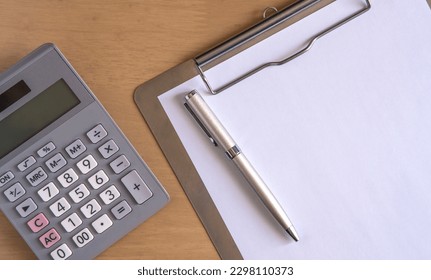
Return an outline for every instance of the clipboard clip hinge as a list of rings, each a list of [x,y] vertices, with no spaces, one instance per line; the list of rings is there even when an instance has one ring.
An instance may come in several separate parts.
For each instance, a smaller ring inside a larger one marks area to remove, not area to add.
[[[218,94],[223,91],[268,67],[275,66],[280,66],[293,60],[309,51],[314,45],[316,41],[324,36],[356,18],[365,13],[371,9],[371,4],[369,0],[362,0],[365,1],[365,7],[358,11],[343,19],[328,27],[310,39],[304,48],[301,49],[290,56],[282,60],[278,61],[268,62],[261,65],[240,76],[217,89],[213,89],[208,79],[205,75],[203,68],[204,65],[208,63],[208,61],[201,61],[200,56],[194,59],[199,73],[204,83],[209,91],[214,95]],[[321,0],[317,0],[313,1],[307,1],[309,2],[298,10],[292,12],[286,17],[291,17],[295,15],[320,1]],[[215,57],[219,57],[225,53],[212,55]],[[277,15],[282,12],[276,12]],[[235,46],[230,48],[232,49],[237,46]],[[243,42],[239,42],[238,45],[242,43]]]

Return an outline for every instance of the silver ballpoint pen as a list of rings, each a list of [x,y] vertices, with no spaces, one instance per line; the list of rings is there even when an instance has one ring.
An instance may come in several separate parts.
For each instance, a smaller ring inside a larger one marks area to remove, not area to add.
[[[265,206],[283,228],[295,241],[299,240],[298,235],[292,223],[278,201],[250,163],[229,134],[212,111],[198,92],[195,90],[188,93],[185,97],[185,106],[210,139],[215,146],[220,146],[225,152],[229,159],[231,159],[257,194]]]

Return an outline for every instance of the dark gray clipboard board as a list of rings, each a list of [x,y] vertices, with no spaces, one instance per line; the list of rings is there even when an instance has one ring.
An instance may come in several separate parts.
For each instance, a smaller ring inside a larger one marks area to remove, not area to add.
[[[137,87],[134,94],[134,100],[152,132],[175,174],[206,230],[218,253],[222,259],[243,259],[241,254],[207,190],[173,127],[160,102],[158,96],[194,77],[199,76],[199,72],[194,59],[190,59],[172,68]],[[226,60],[236,54],[269,37],[279,31],[291,25],[334,1],[335,0],[321,0],[304,10],[299,8],[310,4],[306,1],[298,1],[287,7],[282,11],[291,11],[289,17],[284,19],[282,23],[276,19],[277,14],[268,18],[211,49],[200,56],[204,56],[219,47],[243,37],[251,30],[255,29],[261,24],[269,24],[271,28],[243,41],[239,47],[212,60],[201,69],[205,71]]]

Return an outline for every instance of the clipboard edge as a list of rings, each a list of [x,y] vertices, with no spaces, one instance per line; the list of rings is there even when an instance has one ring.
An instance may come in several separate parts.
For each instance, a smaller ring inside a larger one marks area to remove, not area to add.
[[[188,155],[168,117],[165,112],[158,98],[159,95],[164,93],[170,89],[198,75],[194,60],[189,60],[170,69],[150,80],[138,86],[134,92],[134,100],[155,138],[164,155],[175,174],[182,187],[216,249],[221,259],[238,260],[242,260],[243,258],[227,227],[224,222],[205,186]]]

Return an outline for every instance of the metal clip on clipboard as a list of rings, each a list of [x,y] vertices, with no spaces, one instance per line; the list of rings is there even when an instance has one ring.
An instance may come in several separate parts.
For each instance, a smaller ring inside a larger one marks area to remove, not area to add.
[[[204,67],[209,64],[214,63],[223,57],[227,54],[231,53],[240,48],[249,41],[277,26],[321,2],[321,0],[304,0],[287,7],[266,19],[264,15],[265,20],[237,35],[229,39],[223,43],[196,57],[194,60],[199,73],[208,90],[213,94],[217,94],[227,89],[243,80],[268,67],[273,66],[280,66],[304,54],[309,51],[317,40],[370,10],[371,5],[369,0],[365,0],[365,7],[349,16],[328,27],[310,39],[306,46],[283,60],[265,63],[255,68],[235,79],[217,89],[213,89],[204,73]]]

